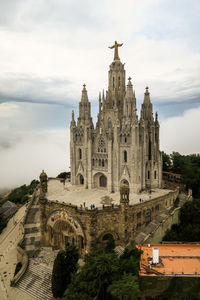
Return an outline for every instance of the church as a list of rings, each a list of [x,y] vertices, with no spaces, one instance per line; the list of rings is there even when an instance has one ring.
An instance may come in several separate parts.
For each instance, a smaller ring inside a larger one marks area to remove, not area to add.
[[[88,96],[85,83],[83,87],[81,99],[79,103],[79,116],[76,123],[74,116],[74,111],[72,111],[72,119],[70,127],[70,151],[71,181],[72,185],[82,185],[87,189],[106,189],[110,192],[119,192],[121,183],[129,186],[130,192],[137,193],[144,190],[155,188],[161,188],[162,178],[162,157],[159,144],[159,129],[158,114],[153,115],[153,109],[150,97],[149,89],[147,86],[144,95],[144,100],[141,109],[139,119],[137,113],[135,92],[130,76],[126,85],[126,72],[124,66],[119,57],[118,50],[123,44],[119,44],[115,40],[115,44],[109,48],[114,49],[114,57],[113,61],[109,67],[108,78],[108,90],[104,93],[99,93],[99,111],[96,126],[94,126],[91,114],[91,105]]]
[[[47,174],[43,172],[40,176],[40,192],[38,196],[40,205],[40,245],[57,249],[64,249],[66,245],[73,243],[78,247],[80,255],[84,256],[86,252],[103,246],[109,238],[113,238],[117,246],[125,246],[130,240],[134,240],[147,225],[160,214],[171,208],[178,194],[178,190],[173,191],[161,189],[162,181],[162,157],[159,147],[159,125],[157,112],[154,116],[148,87],[146,88],[139,118],[137,113],[135,92],[129,76],[127,86],[124,65],[119,59],[118,48],[123,45],[116,42],[109,48],[114,49],[114,59],[110,66],[108,77],[108,90],[99,95],[99,111],[96,126],[94,126],[91,115],[91,108],[85,84],[83,87],[81,99],[79,106],[79,116],[76,122],[73,111],[70,127],[70,153],[71,177],[70,181],[57,178],[48,178]],[[30,249],[29,243],[26,248]]]

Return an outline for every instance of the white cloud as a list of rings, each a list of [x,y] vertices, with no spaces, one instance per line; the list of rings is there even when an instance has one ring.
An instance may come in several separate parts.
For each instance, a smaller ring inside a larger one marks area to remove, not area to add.
[[[55,177],[61,172],[68,170],[69,164],[69,130],[66,131],[62,130],[48,130],[44,131],[36,132],[32,131],[28,136],[27,132],[23,133],[23,140],[12,147],[5,150],[7,151],[1,151],[1,162],[0,183],[0,187],[15,186],[21,185],[25,183],[29,184],[32,179],[37,179],[43,169],[45,170],[49,177]]]
[[[185,154],[200,153],[199,125],[200,115],[200,106],[199,108],[186,111],[182,116],[170,118],[161,122],[161,129],[160,133],[161,145],[161,149],[169,154],[175,151],[182,153],[180,154]]]
[[[21,183],[38,175],[42,168],[46,169],[48,173],[57,174],[67,158],[66,146],[58,146],[57,143],[66,143],[64,136],[64,126],[69,127],[71,109],[79,100],[81,96],[82,84],[86,83],[90,101],[98,101],[99,90],[107,88],[109,66],[113,58],[113,53],[108,47],[116,40],[125,44],[120,49],[121,62],[126,62],[126,74],[132,76],[138,105],[143,99],[143,95],[146,84],[150,86],[151,98],[153,103],[171,103],[175,100],[176,105],[159,105],[164,110],[160,114],[166,116],[171,106],[176,110],[173,115],[180,114],[180,104],[183,110],[197,106],[200,93],[200,42],[198,29],[200,25],[199,10],[200,4],[199,0],[189,2],[173,0],[105,0],[101,1],[87,0],[80,1],[68,0],[43,0],[39,1],[31,0],[0,0],[1,17],[0,22],[0,71],[0,104],[0,133],[0,161],[1,173],[7,174],[1,181],[0,185],[8,183],[14,184]],[[187,111],[183,116],[161,121],[161,144],[164,151],[170,152],[175,150],[181,153],[198,152],[199,148],[196,128],[200,127],[199,109]],[[57,103],[60,105],[49,105],[44,103]],[[19,104],[21,100],[28,103]]]

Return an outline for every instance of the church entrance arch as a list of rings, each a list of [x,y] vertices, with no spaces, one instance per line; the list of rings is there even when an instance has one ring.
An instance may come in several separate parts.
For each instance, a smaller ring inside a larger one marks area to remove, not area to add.
[[[47,224],[49,239],[50,244],[56,249],[65,249],[67,245],[68,246],[72,244],[74,244],[78,247],[80,254],[82,254],[84,250],[85,246],[85,236],[82,228],[78,221],[70,214],[67,211],[63,210],[58,210],[51,213],[51,214],[48,219]]]
[[[82,174],[80,174],[79,177],[79,184],[82,185],[84,184],[84,178]]]
[[[107,187],[107,179],[105,175],[101,175],[99,178],[99,186],[102,187]]]
[[[99,172],[98,172],[94,175],[93,180],[93,186],[97,188],[107,188],[107,178],[103,173]]]
[[[129,186],[129,182],[125,179],[124,178],[121,182],[121,184],[124,184]]]

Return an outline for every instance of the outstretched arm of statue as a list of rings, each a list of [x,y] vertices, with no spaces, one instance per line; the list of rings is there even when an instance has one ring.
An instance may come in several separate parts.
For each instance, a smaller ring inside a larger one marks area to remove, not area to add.
[[[123,45],[123,42],[122,44],[118,44],[119,47]]]
[[[115,48],[115,45],[109,47],[107,47],[111,49]]]

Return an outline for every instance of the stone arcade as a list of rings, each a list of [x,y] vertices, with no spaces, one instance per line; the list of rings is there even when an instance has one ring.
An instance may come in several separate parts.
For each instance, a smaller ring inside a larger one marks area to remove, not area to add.
[[[72,119],[70,129],[70,151],[71,181],[73,185],[84,185],[84,187],[89,189],[98,188],[106,188],[110,192],[114,192],[119,191],[121,182],[129,185],[130,192],[138,192],[147,188],[161,188],[162,178],[162,160],[161,153],[159,149],[159,125],[157,112],[153,118],[152,104],[150,100],[150,94],[147,86],[146,89],[139,119],[137,113],[135,92],[129,76],[127,87],[124,65],[120,60],[118,53],[118,47],[123,45],[116,42],[111,48],[115,49],[114,59],[110,66],[108,78],[108,91],[99,94],[99,112],[96,126],[95,128],[91,116],[91,111],[85,84],[83,86],[81,101],[79,103],[79,115],[77,125],[74,118],[74,112],[72,112]]]

